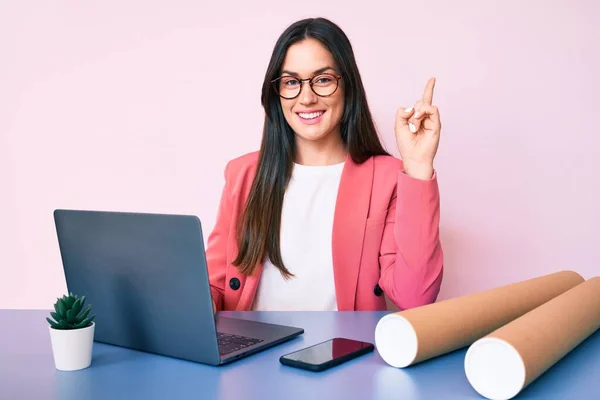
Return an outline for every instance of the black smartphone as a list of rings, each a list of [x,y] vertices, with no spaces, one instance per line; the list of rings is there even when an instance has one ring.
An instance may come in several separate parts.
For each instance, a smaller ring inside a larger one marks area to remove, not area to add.
[[[371,343],[344,338],[334,338],[309,347],[281,356],[280,359],[281,364],[312,371],[322,371],[342,363],[373,351],[375,346]]]

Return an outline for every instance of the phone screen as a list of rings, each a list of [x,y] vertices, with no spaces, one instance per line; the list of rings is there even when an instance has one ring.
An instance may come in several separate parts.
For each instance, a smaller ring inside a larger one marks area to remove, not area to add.
[[[307,364],[318,365],[327,363],[333,360],[347,356],[354,353],[363,353],[366,349],[374,346],[370,343],[343,338],[335,338],[284,356],[285,359],[296,361]]]

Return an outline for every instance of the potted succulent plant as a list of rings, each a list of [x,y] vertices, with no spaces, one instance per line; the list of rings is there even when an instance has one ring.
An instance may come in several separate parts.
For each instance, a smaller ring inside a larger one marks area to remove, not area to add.
[[[89,367],[91,363],[95,326],[94,315],[89,315],[92,305],[88,305],[84,310],[85,296],[80,297],[71,293],[68,296],[64,295],[55,302],[54,307],[54,311],[50,313],[53,319],[46,318],[50,325],[49,329],[55,365],[58,370],[69,371],[79,370]]]

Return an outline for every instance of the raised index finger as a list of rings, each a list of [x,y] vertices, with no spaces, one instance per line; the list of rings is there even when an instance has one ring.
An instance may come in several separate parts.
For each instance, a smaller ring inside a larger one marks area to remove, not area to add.
[[[425,104],[432,105],[433,97],[433,92],[435,84],[435,78],[430,78],[426,86],[422,99]]]

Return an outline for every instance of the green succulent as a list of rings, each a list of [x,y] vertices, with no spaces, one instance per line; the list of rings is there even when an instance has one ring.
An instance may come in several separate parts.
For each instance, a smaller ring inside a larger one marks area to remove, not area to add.
[[[85,296],[80,297],[70,292],[69,296],[63,295],[62,298],[57,298],[57,301],[54,305],[55,312],[50,313],[54,320],[47,318],[47,320],[54,329],[64,330],[68,330],[84,328],[90,326],[95,316],[88,316],[91,309],[91,305],[89,305],[84,309]]]

